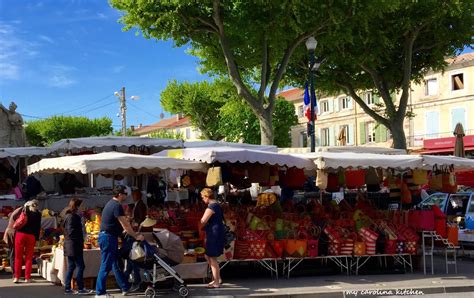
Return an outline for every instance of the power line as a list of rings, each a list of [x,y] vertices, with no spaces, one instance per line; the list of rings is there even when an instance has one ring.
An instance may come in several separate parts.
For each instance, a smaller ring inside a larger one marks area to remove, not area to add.
[[[65,114],[77,111],[90,106],[94,105],[111,97],[114,94],[110,94],[98,100],[93,102],[77,108],[60,113],[57,114]]]
[[[38,119],[42,119],[40,120],[46,119],[46,118],[35,116],[28,115],[19,113],[20,115],[24,117]]]
[[[99,109],[116,103],[115,102],[114,100],[113,102],[102,105],[103,106],[96,107],[92,109],[80,112],[78,113],[82,114],[85,114],[89,112],[94,111]]]
[[[134,108],[146,113],[147,114],[151,116],[156,118],[160,118],[160,117],[153,114],[149,112],[144,109],[143,109],[131,102],[128,103]]]

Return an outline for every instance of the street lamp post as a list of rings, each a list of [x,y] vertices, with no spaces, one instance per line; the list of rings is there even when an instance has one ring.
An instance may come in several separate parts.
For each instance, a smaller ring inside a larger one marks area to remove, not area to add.
[[[316,97],[314,85],[314,73],[316,64],[315,57],[315,50],[317,46],[317,40],[312,36],[307,39],[305,43],[306,47],[309,52],[309,72],[310,94],[310,122],[309,126],[310,142],[310,148],[311,152],[315,152],[315,113]]]

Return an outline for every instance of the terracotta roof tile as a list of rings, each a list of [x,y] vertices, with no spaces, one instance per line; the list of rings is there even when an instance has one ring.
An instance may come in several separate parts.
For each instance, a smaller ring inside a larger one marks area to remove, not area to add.
[[[276,95],[279,96],[283,97],[288,101],[293,101],[302,99],[304,94],[304,90],[302,89],[297,88],[293,88],[281,92]]]
[[[191,124],[190,123],[190,119],[189,117],[185,117],[178,120],[177,120],[176,116],[164,119],[161,120],[161,121],[135,129],[133,134],[136,135],[140,135],[147,134],[160,129],[168,129],[176,127],[180,127]]]
[[[459,64],[465,62],[474,60],[474,52],[470,52],[472,53],[468,53],[462,54],[453,58],[446,59],[446,62],[449,64]]]

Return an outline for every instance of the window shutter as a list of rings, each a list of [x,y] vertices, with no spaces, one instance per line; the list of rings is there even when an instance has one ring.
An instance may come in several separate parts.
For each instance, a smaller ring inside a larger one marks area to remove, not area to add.
[[[352,97],[349,97],[349,106],[348,104],[349,109],[353,109],[354,101]]]
[[[375,142],[377,143],[381,142],[381,125],[377,125],[376,129],[375,130]]]
[[[333,100],[328,100],[329,107],[329,111],[330,113],[334,112],[334,109]]]
[[[386,142],[387,140],[387,129],[385,125],[379,125],[380,131],[380,142]]]
[[[381,102],[381,100],[379,96],[377,94],[373,93],[372,94],[374,101],[374,103],[377,104]]]
[[[340,99],[338,98],[337,97],[334,101],[334,103],[335,111],[338,112],[340,111]]]
[[[329,146],[335,146],[335,135],[334,126],[330,126],[332,127],[329,127]]]
[[[365,122],[361,122],[360,124],[359,122],[359,129],[360,133],[359,136],[360,144],[365,144],[366,142],[366,131]]]
[[[452,118],[451,125],[451,131],[454,131],[455,128],[458,122],[462,124],[464,129],[467,130],[466,124],[465,109],[466,108],[455,108],[451,110],[451,120]]]
[[[320,129],[319,127],[317,136],[315,136],[315,145],[317,146],[321,146],[321,127]]]
[[[349,145],[353,145],[354,143],[354,126],[353,124],[349,124],[348,126],[348,130],[347,143]]]

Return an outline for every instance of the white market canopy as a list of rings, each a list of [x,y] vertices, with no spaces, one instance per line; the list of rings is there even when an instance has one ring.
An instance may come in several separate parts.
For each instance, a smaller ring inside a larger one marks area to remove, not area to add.
[[[370,167],[387,169],[389,168],[402,170],[420,168],[423,166],[423,161],[422,157],[414,155],[390,155],[384,154],[362,153],[340,152],[342,153],[328,152],[314,152],[316,153],[296,154],[294,156],[304,157],[313,160],[318,169],[331,169],[346,168],[350,167],[355,168],[366,168]]]
[[[474,159],[470,159],[461,157],[451,156],[428,155],[423,155],[423,164],[426,169],[432,169],[433,166],[448,166],[453,165],[455,169],[474,169]]]
[[[276,152],[278,151],[278,147],[274,145],[258,145],[242,143],[235,143],[231,142],[219,141],[205,140],[207,141],[185,141],[183,147],[185,148],[189,148],[212,147],[231,147],[263,151]]]
[[[53,143],[50,147],[52,151],[77,151],[89,149],[94,149],[102,151],[115,151],[115,149],[127,149],[134,146],[139,147],[143,146],[145,147],[157,149],[174,148],[181,148],[183,144],[182,140],[141,137],[131,137],[109,136],[102,137],[92,137],[78,138],[64,139]]]
[[[314,152],[330,152],[339,153],[343,152],[360,153],[386,154],[396,155],[394,154],[402,155],[407,153],[407,151],[403,149],[398,149],[382,147],[366,146],[333,146],[329,147],[325,146],[323,147],[316,147]],[[297,148],[278,148],[278,153],[300,154],[311,153],[309,147],[301,147]]]
[[[255,163],[293,167],[310,170],[315,168],[314,162],[306,158],[284,154],[264,151],[246,149],[229,147],[206,147],[204,148],[190,148],[165,150],[153,155],[161,156],[165,156],[204,162],[210,164],[215,162],[244,163]]]
[[[41,156],[45,156],[51,153],[51,149],[50,148],[40,147],[7,147],[5,148],[0,148],[0,158],[9,158],[7,157],[15,158],[20,157]]]
[[[68,156],[53,158],[47,158],[28,166],[28,173],[42,172],[51,173],[78,172],[84,174],[125,174],[132,173],[136,174],[156,172],[160,170],[171,169],[177,169],[203,171],[208,167],[204,163],[189,161],[165,157],[140,155],[116,152],[103,152],[105,153]]]

